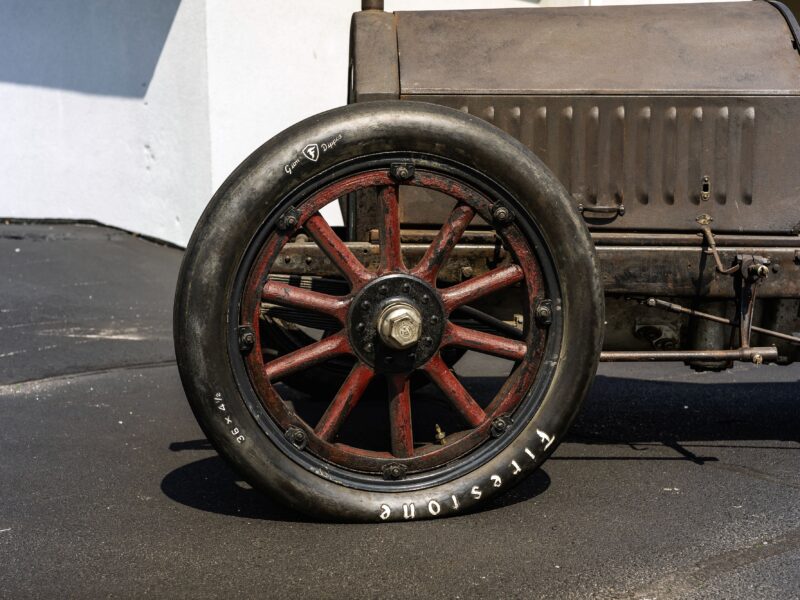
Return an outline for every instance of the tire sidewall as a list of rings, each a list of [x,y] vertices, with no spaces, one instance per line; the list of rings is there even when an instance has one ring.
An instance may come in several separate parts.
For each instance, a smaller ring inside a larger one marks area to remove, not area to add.
[[[346,107],[318,115],[290,128],[258,149],[228,178],[206,208],[189,243],[179,276],[174,311],[175,346],[180,373],[193,412],[212,444],[251,484],[314,518],[354,521],[394,521],[446,516],[465,512],[514,484],[536,469],[561,441],[593,379],[602,342],[603,300],[593,244],[586,228],[571,205],[569,194],[538,158],[517,141],[484,121],[441,106],[407,102],[378,102]],[[438,155],[488,174],[513,196],[535,225],[549,250],[561,288],[562,334],[561,350],[553,378],[533,418],[509,445],[482,466],[454,481],[413,492],[371,492],[347,488],[306,470],[282,452],[250,413],[234,376],[231,363],[228,315],[236,274],[250,242],[264,225],[280,212],[280,204],[304,183],[348,159],[392,150]],[[303,150],[316,145],[317,161],[310,160]]]

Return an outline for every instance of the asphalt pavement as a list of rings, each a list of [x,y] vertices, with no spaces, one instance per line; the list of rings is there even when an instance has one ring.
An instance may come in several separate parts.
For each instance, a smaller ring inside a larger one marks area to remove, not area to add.
[[[84,225],[1,225],[0,234],[0,598],[188,597],[401,598],[800,598],[800,367],[742,366],[723,374],[695,374],[681,365],[604,365],[571,435],[537,474],[478,513],[429,522],[365,525],[316,523],[252,490],[217,457],[194,421],[179,381],[171,343],[171,300],[181,252],[112,229]],[[462,374],[480,379],[493,376],[483,363],[461,364]]]

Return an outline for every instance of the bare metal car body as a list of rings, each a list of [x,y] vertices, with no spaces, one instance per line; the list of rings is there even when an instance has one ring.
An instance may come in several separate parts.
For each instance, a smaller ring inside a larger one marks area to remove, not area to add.
[[[733,278],[716,268],[702,224],[705,214],[723,265],[733,265],[744,256],[764,257],[771,272],[759,284],[754,320],[771,329],[800,333],[800,168],[800,63],[796,22],[785,6],[757,2],[581,8],[405,12],[392,14],[370,9],[353,15],[349,102],[395,99],[438,103],[477,115],[517,138],[540,157],[571,193],[592,232],[601,261],[608,316],[606,350],[690,349],[728,349],[730,333],[712,321],[624,300],[631,295],[666,301],[737,322],[737,289]],[[403,224],[415,230],[437,221],[423,197],[415,210],[406,210]],[[798,358],[796,343],[753,332],[754,344],[777,344],[782,362]],[[353,237],[368,241],[369,215],[360,218],[354,202],[348,220]]]

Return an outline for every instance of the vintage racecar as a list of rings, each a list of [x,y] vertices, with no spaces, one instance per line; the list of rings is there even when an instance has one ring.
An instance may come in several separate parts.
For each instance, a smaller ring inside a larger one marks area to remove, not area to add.
[[[227,180],[206,208],[187,250],[176,295],[175,333],[180,372],[193,410],[215,448],[253,485],[318,518],[375,521],[406,520],[459,514],[508,488],[542,464],[564,436],[591,383],[598,361],[681,361],[696,369],[725,369],[737,361],[786,364],[800,358],[800,30],[791,12],[779,3],[753,2],[618,7],[385,13],[381,1],[367,0],[352,21],[349,104],[291,127],[255,151]],[[492,355],[505,370],[494,386],[464,378],[465,353]],[[332,225],[324,215],[339,206],[344,225]]]

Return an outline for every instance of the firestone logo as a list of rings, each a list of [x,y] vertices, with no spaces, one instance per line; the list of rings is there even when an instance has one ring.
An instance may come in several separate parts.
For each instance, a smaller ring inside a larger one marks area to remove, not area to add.
[[[315,144],[310,144],[305,147],[302,152],[305,157],[309,160],[313,162],[317,162],[319,158],[319,148],[318,144],[314,143]]]

